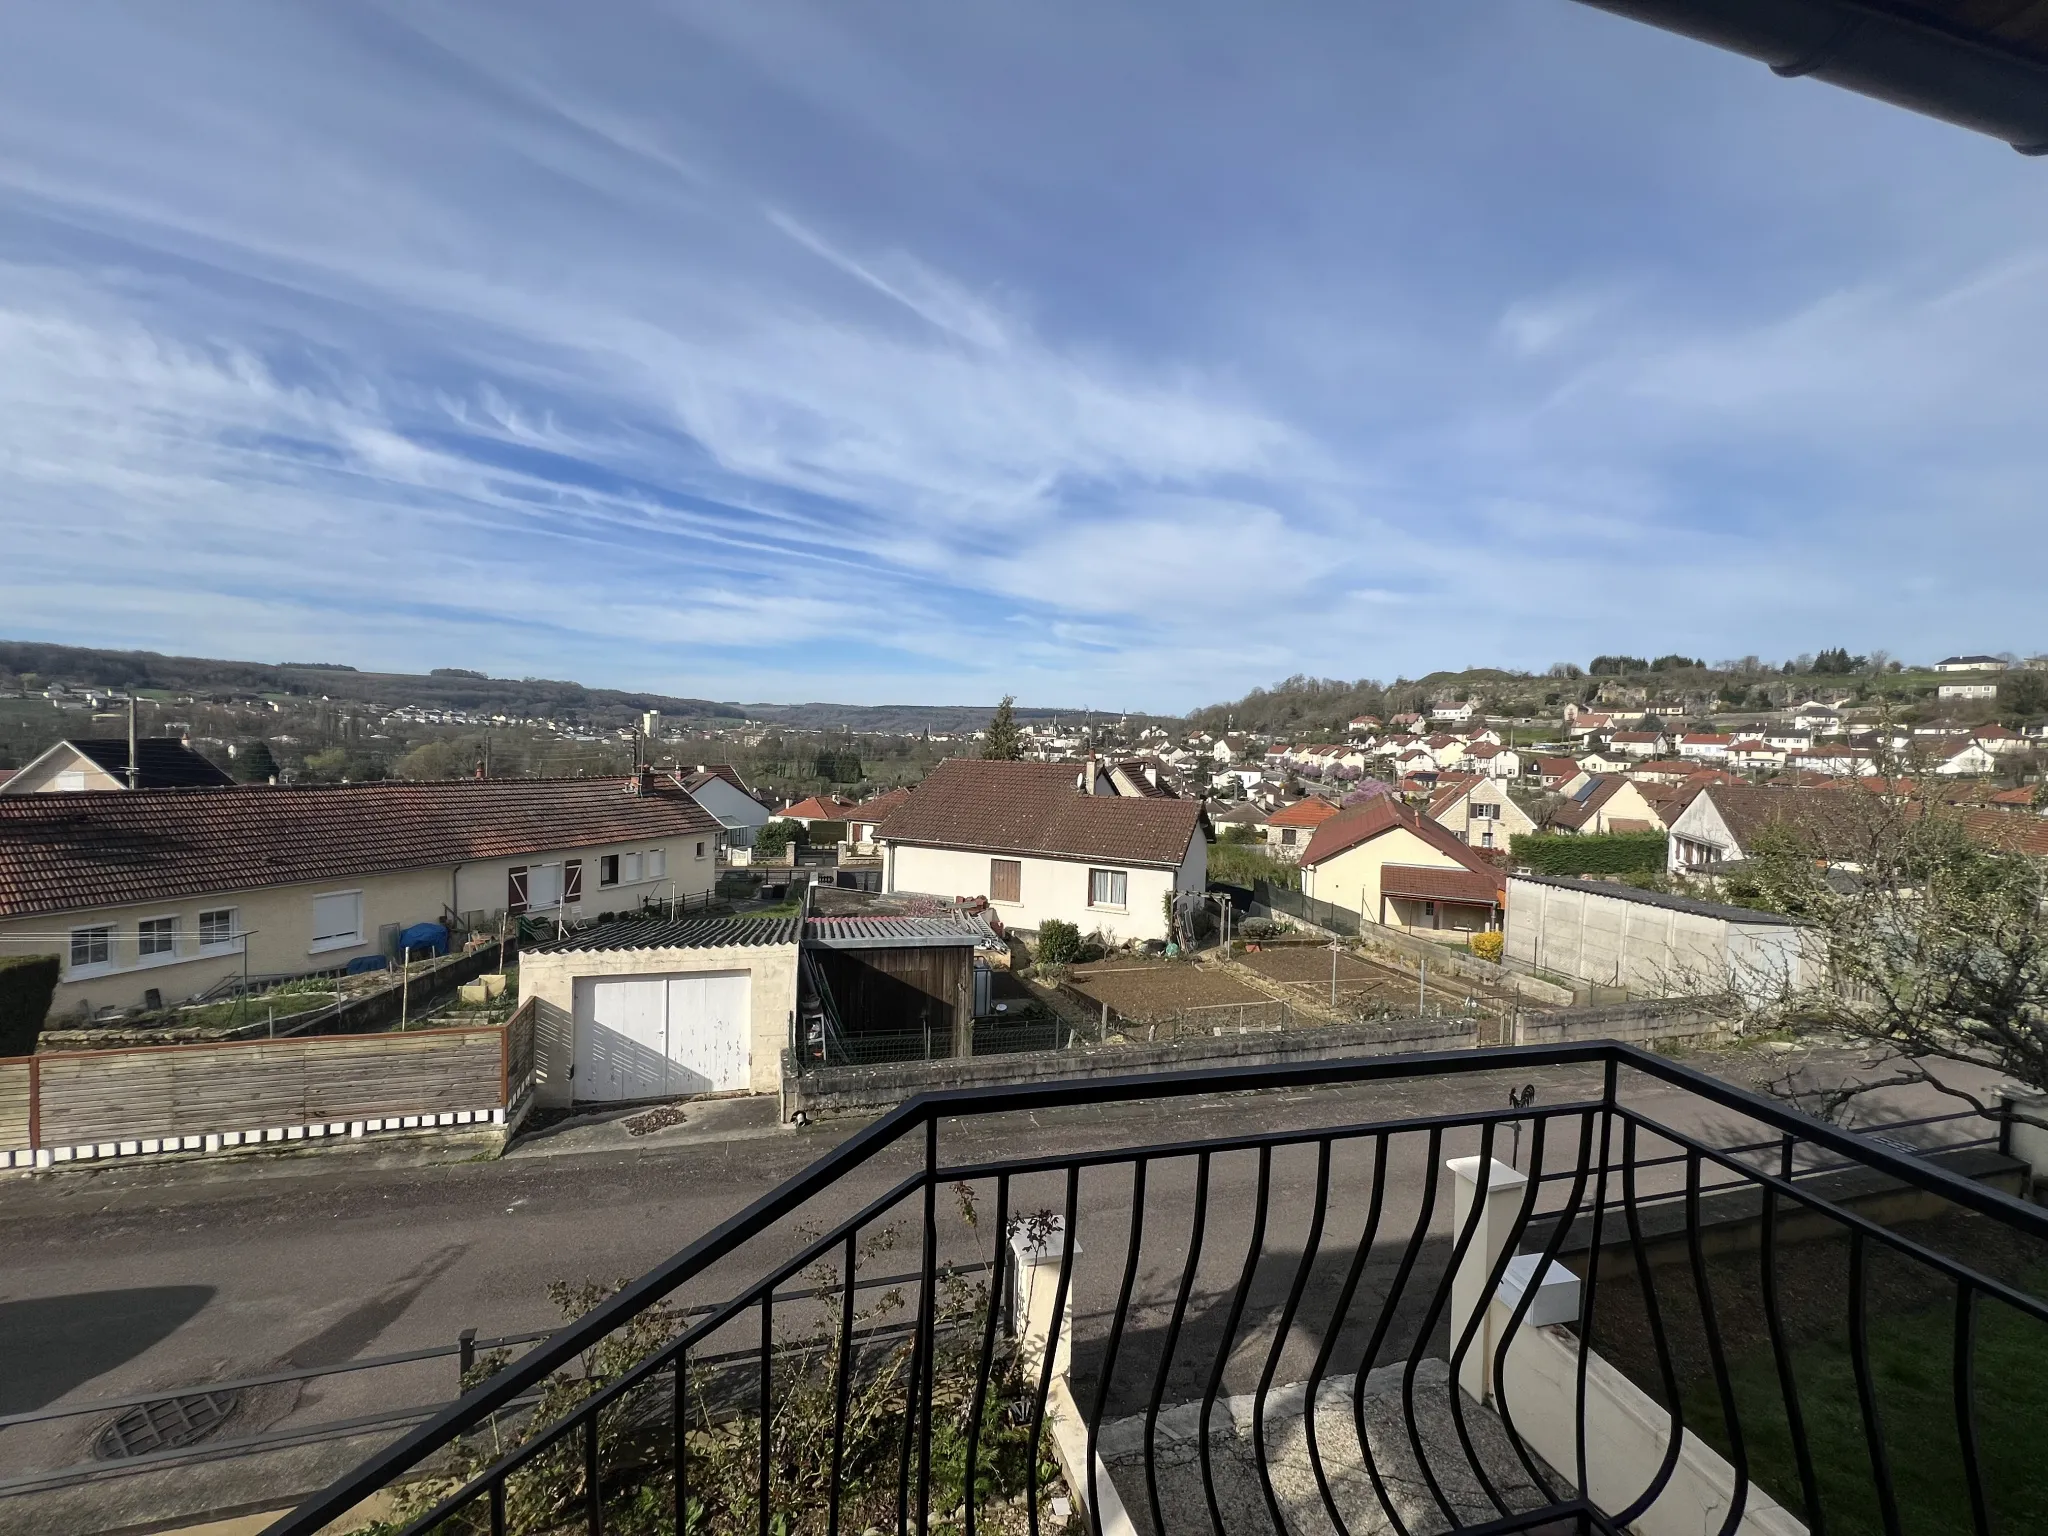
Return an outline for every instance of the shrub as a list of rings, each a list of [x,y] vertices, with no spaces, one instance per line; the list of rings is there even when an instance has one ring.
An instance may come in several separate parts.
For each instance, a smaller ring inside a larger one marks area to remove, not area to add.
[[[1056,918],[1046,920],[1040,925],[1036,957],[1040,964],[1061,965],[1076,963],[1083,959],[1084,942],[1076,924]]]
[[[1504,934],[1498,931],[1475,933],[1470,937],[1469,946],[1472,952],[1480,958],[1497,964],[1501,961],[1504,950]]]
[[[1511,839],[1511,863],[1536,873],[1555,876],[1646,873],[1663,870],[1667,863],[1667,835],[1661,832],[1634,832],[1577,836],[1566,834],[1520,834]]]
[[[61,960],[55,955],[0,956],[0,1057],[33,1055],[60,976]]]
[[[792,843],[803,844],[806,840],[806,830],[802,824],[777,818],[766,823],[756,835],[755,850],[757,855],[768,858],[780,857]]]
[[[1262,917],[1252,917],[1244,920],[1236,926],[1235,932],[1238,937],[1248,940],[1261,940],[1271,937],[1284,931],[1283,925],[1271,919]]]

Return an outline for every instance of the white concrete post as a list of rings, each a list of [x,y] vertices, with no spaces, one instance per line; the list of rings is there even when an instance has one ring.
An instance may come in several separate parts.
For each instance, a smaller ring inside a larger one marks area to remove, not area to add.
[[[1489,1159],[1485,1176],[1484,1204],[1473,1237],[1454,1278],[1450,1322],[1452,1348],[1462,1336],[1475,1310],[1485,1307],[1487,1315],[1460,1365],[1459,1384],[1470,1397],[1482,1403],[1490,1400],[1493,1358],[1499,1342],[1496,1331],[1506,1320],[1494,1314],[1485,1282],[1508,1241],[1528,1182],[1526,1175],[1496,1159]],[[1469,1156],[1448,1159],[1445,1166],[1454,1175],[1453,1236],[1461,1235],[1481,1194],[1481,1158]]]
[[[2009,1118],[2007,1148],[2012,1156],[2028,1164],[2033,1182],[2048,1180],[2048,1093],[2016,1084],[2006,1084],[1996,1090]]]
[[[1041,1367],[1046,1340],[1051,1336],[1065,1234],[1063,1217],[1055,1216],[1014,1229],[1010,1235],[1011,1269],[1008,1287],[1012,1325],[1018,1338],[1020,1354],[1032,1372]],[[1071,1281],[1062,1311],[1055,1350],[1053,1376],[1056,1384],[1067,1380],[1072,1330],[1073,1297]],[[1080,1249],[1077,1243],[1072,1251],[1078,1256]]]

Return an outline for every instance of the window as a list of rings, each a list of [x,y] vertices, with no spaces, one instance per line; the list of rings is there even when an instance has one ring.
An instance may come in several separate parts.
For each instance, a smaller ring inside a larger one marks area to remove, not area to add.
[[[552,910],[560,905],[562,893],[562,866],[558,864],[530,866],[526,872],[527,907],[534,910]]]
[[[620,863],[619,855],[605,855],[599,857],[599,883],[601,887],[619,885]]]
[[[646,875],[648,879],[663,879],[666,874],[666,848],[656,848],[648,851],[646,858]],[[698,856],[702,856],[703,846],[700,842],[698,846]]]
[[[1127,887],[1127,873],[1121,870],[1091,869],[1089,873],[1089,906],[1121,908],[1126,907]]]
[[[998,902],[1021,903],[1021,860],[992,859],[990,874],[990,900]]]
[[[1482,830],[1481,846],[1485,848],[1492,848],[1495,843],[1495,835],[1494,830],[1490,825]]]
[[[706,850],[706,844],[703,840],[699,840],[696,844],[695,856],[701,860],[705,856]]]
[[[138,925],[138,956],[145,960],[175,955],[177,919],[173,917],[142,920]]]
[[[217,909],[200,912],[198,920],[199,943],[202,950],[232,945],[239,936],[236,930],[236,909]]]
[[[74,969],[110,965],[112,961],[112,946],[113,930],[112,926],[96,926],[72,930],[70,936],[70,966]]]
[[[623,881],[628,884],[639,883],[642,878],[642,855],[636,851],[623,855]]]
[[[1484,804],[1474,802],[1470,807],[1470,813],[1473,818],[1480,819],[1499,819],[1500,807],[1496,804]]]
[[[359,890],[321,895],[314,898],[313,928],[311,949],[315,951],[352,947],[362,942],[362,894]]]
[[[1291,846],[1296,843],[1297,829],[1290,827],[1281,829],[1281,842],[1283,846]]]
[[[582,860],[568,860],[563,867],[563,879],[562,900],[565,904],[579,902],[582,896]]]

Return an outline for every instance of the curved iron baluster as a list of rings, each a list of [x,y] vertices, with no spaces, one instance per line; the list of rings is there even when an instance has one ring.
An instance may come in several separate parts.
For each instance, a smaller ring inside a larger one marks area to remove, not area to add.
[[[1331,1143],[1327,1137],[1318,1139],[1317,1172],[1310,1227],[1306,1237],[1302,1257],[1281,1314],[1274,1339],[1254,1395],[1254,1448],[1255,1464],[1275,1536],[1284,1536],[1286,1528],[1272,1483],[1265,1441],[1265,1402],[1311,1272],[1322,1233],[1329,1184]],[[1312,1397],[1304,1397],[1304,1419],[1312,1418],[1316,1408]]]
[[[758,1473],[757,1536],[768,1536],[770,1525],[772,1462],[772,1386],[773,1290],[771,1286],[761,1296],[760,1379],[758,1411],[760,1420]]]
[[[857,1233],[849,1232],[846,1237],[842,1269],[841,1303],[835,1374],[835,1413],[828,1490],[828,1536],[838,1536],[845,1456],[844,1436],[853,1367],[852,1342],[855,1323],[856,1274],[858,1257]],[[685,1528],[680,1511],[678,1517],[678,1536]]]
[[[1226,1536],[1215,1492],[1210,1439],[1211,1420],[1247,1296],[1263,1246],[1270,1189],[1271,1146],[1262,1146],[1259,1151],[1254,1218],[1245,1258],[1198,1415],[1198,1455],[1205,1499],[1215,1536]]]
[[[1039,1506],[1038,1464],[1050,1389],[1070,1285],[1078,1210],[1079,1167],[1068,1169],[1060,1267],[1034,1403],[1027,1452],[1027,1520],[1030,1536],[1038,1536]]]
[[[1464,1523],[1451,1505],[1435,1473],[1422,1440],[1416,1415],[1414,1390],[1417,1371],[1437,1322],[1449,1303],[1456,1274],[1469,1250],[1485,1213],[1485,1202],[1490,1189],[1495,1122],[1489,1121],[1482,1127],[1478,1179],[1473,1206],[1455,1240],[1445,1270],[1431,1298],[1410,1350],[1402,1374],[1402,1397],[1406,1432],[1426,1487],[1453,1530]],[[1459,1389],[1454,1378],[1449,1384],[1449,1393],[1454,1400]],[[1433,1164],[1430,1171],[1433,1183],[1437,1170]]]
[[[1550,1235],[1539,1252],[1531,1281],[1511,1310],[1493,1359],[1494,1410],[1529,1478],[1552,1504],[1558,1503],[1558,1494],[1540,1464],[1530,1454],[1514,1423],[1506,1385],[1506,1361],[1510,1345],[1536,1299],[1538,1283],[1552,1265],[1578,1214],[1588,1179],[1593,1117],[1591,1111],[1580,1111],[1580,1146],[1571,1191],[1556,1217]],[[1532,1186],[1540,1182],[1534,1171],[1540,1168],[1540,1122],[1539,1137],[1531,1154]]]
[[[1157,1422],[1188,1302],[1201,1257],[1205,1233],[1210,1173],[1210,1152],[1198,1153],[1194,1198],[1194,1206],[1188,1252],[1146,1413],[1144,1447],[1147,1494],[1155,1531],[1162,1536],[1167,1532],[1158,1493],[1154,1448]]]
[[[1669,1423],[1667,1443],[1658,1470],[1642,1494],[1611,1518],[1617,1527],[1629,1526],[1659,1499],[1674,1473],[1682,1445],[1684,1426],[1676,1375],[1665,1332],[1653,1276],[1644,1247],[1636,1189],[1636,1122],[1627,1111],[1621,1111],[1623,1126],[1622,1172],[1624,1214],[1647,1318],[1668,1403]]]
[[[938,1290],[936,1205],[938,1120],[936,1116],[926,1122],[926,1167],[924,1184],[921,1298],[919,1329],[922,1364],[922,1377],[913,1369],[914,1416],[919,1440],[917,1515],[917,1529],[922,1533],[930,1530],[930,1480],[935,1393],[936,1319],[940,1301]],[[764,1528],[759,1536],[769,1536]]]
[[[976,1489],[979,1460],[979,1439],[986,1409],[987,1392],[993,1368],[995,1339],[999,1314],[1005,1303],[1006,1258],[1008,1250],[1009,1178],[1005,1176],[998,1179],[995,1219],[995,1251],[992,1260],[985,1313],[983,1338],[967,1426],[964,1470],[965,1514],[965,1536],[975,1536],[978,1508]]]
[[[1307,1410],[1305,1429],[1310,1464],[1324,1507],[1338,1536],[1351,1536],[1350,1528],[1339,1511],[1320,1455],[1313,1405],[1374,1242],[1382,1215],[1386,1172],[1387,1133],[1381,1132],[1377,1137],[1369,1202],[1359,1241],[1325,1329],[1323,1341],[1305,1384]]]
[[[1735,1483],[1728,1513],[1721,1527],[1720,1536],[1733,1536],[1740,1526],[1750,1490],[1748,1462],[1732,1381],[1729,1374],[1704,1255],[1699,1207],[1701,1162],[1698,1152],[1687,1151],[1686,1215],[1688,1231],[1688,1248],[1695,1289],[1699,1301],[1706,1344],[1727,1431]]]
[[[1463,1451],[1486,1497],[1504,1518],[1512,1513],[1483,1463],[1470,1434],[1463,1405],[1464,1393],[1457,1388],[1461,1366],[1475,1339],[1485,1327],[1490,1310],[1510,1263],[1518,1254],[1539,1194],[1548,1116],[1540,1112],[1533,1116],[1529,1172],[1514,1224],[1490,1265],[1477,1303],[1450,1352],[1448,1367],[1452,1389],[1449,1395],[1450,1413]],[[1526,1300],[1536,1289],[1533,1279],[1522,1298]]]
[[[1880,1516],[1887,1536],[1901,1536],[1901,1523],[1869,1357],[1866,1302],[1865,1241],[1862,1231],[1852,1230],[1850,1238],[1849,1279],[1849,1324],[1851,1353],[1859,1404],[1878,1497]]]
[[[1375,1494],[1398,1536],[1409,1536],[1409,1529],[1392,1502],[1371,1449],[1364,1418],[1364,1394],[1370,1372],[1390,1328],[1395,1311],[1428,1234],[1437,1196],[1437,1172],[1442,1140],[1441,1127],[1432,1127],[1427,1135],[1424,1165],[1423,1196],[1412,1232],[1354,1378],[1352,1408],[1362,1460]]]
[[[1804,1520],[1810,1536],[1825,1536],[1825,1521],[1790,1350],[1785,1335],[1776,1273],[1778,1192],[1767,1183],[1762,1188],[1761,1225],[1759,1251],[1761,1296],[1802,1495]],[[1791,1177],[1793,1153],[1792,1137],[1786,1135],[1781,1146],[1781,1175]]]
[[[1595,1317],[1595,1301],[1601,1260],[1608,1182],[1612,1156],[1613,1125],[1617,1100],[1617,1067],[1611,1057],[1605,1069],[1603,1094],[1606,1106],[1601,1113],[1601,1155],[1584,1276],[1582,1280],[1583,1300],[1575,1376],[1575,1444],[1577,1484],[1581,1501],[1592,1506],[1589,1457],[1586,1431],[1589,1387],[1588,1367],[1592,1351]]]
[[[1131,1218],[1128,1233],[1126,1263],[1098,1382],[1094,1408],[1087,1427],[1087,1451],[1088,1513],[1094,1536],[1102,1536],[1098,1488],[1097,1449],[1101,1423],[1107,1411],[1110,1388],[1124,1333],[1141,1250],[1149,1159],[1140,1156],[1133,1165]]]
[[[1958,1285],[1954,1331],[1953,1393],[1960,1447],[1971,1506],[1972,1526],[1975,1536],[1990,1536],[1991,1527],[1980,1463],[1974,1401],[1975,1308],[1976,1289],[1965,1283]]]

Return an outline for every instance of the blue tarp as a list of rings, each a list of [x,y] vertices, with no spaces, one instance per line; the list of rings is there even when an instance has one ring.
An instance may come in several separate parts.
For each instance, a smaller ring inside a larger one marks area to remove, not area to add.
[[[389,967],[389,962],[385,956],[379,955],[357,957],[347,963],[345,974],[355,975],[384,970]]]
[[[430,956],[443,956],[449,953],[449,933],[444,925],[437,923],[420,923],[404,928],[398,936],[401,953],[415,959]]]

